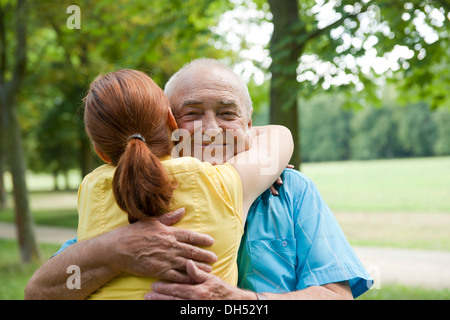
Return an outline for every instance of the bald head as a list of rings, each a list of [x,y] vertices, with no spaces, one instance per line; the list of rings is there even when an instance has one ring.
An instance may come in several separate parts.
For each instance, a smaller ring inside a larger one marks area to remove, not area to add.
[[[206,78],[209,85],[213,87],[216,85],[227,85],[225,82],[229,82],[227,88],[237,96],[238,96],[241,101],[244,113],[246,118],[250,119],[252,111],[252,103],[247,86],[229,67],[217,60],[206,58],[199,58],[187,64],[171,77],[165,86],[164,92],[170,100],[173,108],[172,98],[176,93],[181,92],[185,93],[191,90],[197,90],[199,86],[204,86]]]

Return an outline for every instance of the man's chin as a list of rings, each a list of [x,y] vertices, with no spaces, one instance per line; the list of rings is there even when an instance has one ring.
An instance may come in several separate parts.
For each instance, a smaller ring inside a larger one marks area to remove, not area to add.
[[[182,148],[178,151],[177,155],[181,157],[184,156],[190,156],[198,159],[203,162],[208,162],[214,165],[219,165],[225,163],[234,157],[238,152],[236,146],[230,145],[226,145],[222,147],[213,146],[209,145],[203,146],[195,145],[191,145],[191,148],[186,149]],[[240,153],[246,150],[239,150]]]

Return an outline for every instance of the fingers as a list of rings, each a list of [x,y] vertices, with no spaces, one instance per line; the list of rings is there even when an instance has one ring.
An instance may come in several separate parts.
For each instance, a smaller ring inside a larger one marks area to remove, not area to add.
[[[179,243],[179,253],[178,255],[188,259],[194,260],[199,262],[210,263],[215,263],[218,259],[218,258],[214,252],[213,254],[213,252],[190,245],[189,244]]]
[[[167,283],[160,282],[156,282],[152,284],[151,288],[153,291],[146,294],[144,298],[151,300],[173,300],[190,299],[191,293],[192,285],[181,284]]]
[[[282,177],[278,177],[276,181],[277,186],[278,185],[282,185],[283,183],[282,179],[280,178]]]
[[[199,269],[196,265],[192,260],[189,260],[187,263],[186,268],[187,274],[197,283],[201,283],[205,282],[208,278],[209,274]]]
[[[279,193],[273,185],[269,188],[270,190],[272,195],[277,196],[279,195]]]
[[[177,241],[182,242],[188,244],[199,246],[204,246],[208,247],[214,244],[215,240],[211,236],[204,234],[199,233],[192,231],[181,229],[177,229],[175,230],[174,231],[174,235],[177,240]]]
[[[172,269],[165,272],[160,276],[160,280],[168,281],[176,283],[187,284],[192,283],[193,281],[190,276],[187,275],[177,270]]]
[[[194,263],[198,269],[199,269],[207,273],[210,273],[212,270],[213,269],[211,265],[199,262],[194,262]],[[189,261],[191,261],[190,259]]]
[[[168,226],[172,225],[181,220],[185,213],[185,208],[179,208],[179,209],[165,213],[158,217],[158,220],[162,223]]]
[[[157,292],[148,292],[150,293],[146,293],[144,297],[145,300],[183,300],[180,298],[173,296],[161,294]]]

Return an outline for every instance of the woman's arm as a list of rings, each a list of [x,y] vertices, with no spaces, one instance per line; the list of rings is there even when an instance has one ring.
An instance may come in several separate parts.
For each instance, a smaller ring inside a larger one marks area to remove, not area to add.
[[[250,149],[240,153],[226,162],[233,165],[240,175],[243,187],[244,196],[243,200],[244,210],[244,214],[246,215],[251,205],[259,195],[271,186],[281,174],[288,164],[293,152],[294,144],[290,130],[283,126],[273,125],[259,127],[253,127],[253,136]]]

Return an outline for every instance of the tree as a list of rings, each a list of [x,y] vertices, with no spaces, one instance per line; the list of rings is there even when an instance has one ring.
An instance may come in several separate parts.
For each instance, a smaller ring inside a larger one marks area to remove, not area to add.
[[[445,108],[441,108],[435,111],[434,117],[436,125],[437,133],[437,138],[434,147],[434,151],[436,155],[444,156],[445,155],[450,155],[450,110]]]
[[[379,108],[369,107],[357,112],[355,112],[351,120],[351,128],[352,132],[350,142],[353,159],[363,160],[385,158],[392,158],[396,156],[396,152],[400,149],[397,134],[397,124],[394,118],[394,111],[392,107]]]
[[[63,5],[55,7],[53,1],[41,0],[40,4],[41,18],[41,27],[46,32],[40,37],[45,37],[50,41],[40,62],[40,73],[33,81],[40,83],[50,102],[49,110],[43,110],[43,114],[57,113],[58,108],[52,101],[58,99],[62,101],[64,106],[63,115],[72,113],[76,126],[66,126],[64,130],[73,131],[71,135],[76,139],[72,142],[79,150],[72,155],[79,155],[79,163],[82,177],[89,173],[97,163],[92,151],[91,144],[85,133],[83,121],[76,114],[82,115],[82,100],[90,83],[98,74],[122,68],[139,69],[149,73],[156,82],[162,87],[172,74],[191,59],[202,56],[222,57],[223,53],[208,42],[210,38],[209,23],[220,16],[216,13],[229,6],[220,1],[194,1],[188,7],[184,1],[152,1],[151,6],[145,0],[136,0],[124,3],[110,0],[90,1],[78,1],[82,21],[79,29],[67,29],[65,22],[68,16]],[[49,145],[48,141],[37,141],[36,156]],[[53,126],[46,126],[40,130],[42,135],[52,135]],[[58,148],[58,141],[52,141],[52,148]],[[55,161],[52,166],[62,166]],[[40,165],[49,167],[49,162]],[[46,154],[39,159],[47,159]]]
[[[356,16],[358,12],[356,11],[344,14],[336,21],[323,28],[319,28],[317,24],[312,21],[308,21],[304,8],[312,3],[304,4],[300,7],[303,9],[299,11],[298,0],[285,0],[281,1],[273,0],[269,0],[270,10],[273,16],[273,23],[274,27],[272,36],[270,42],[270,51],[272,62],[270,69],[271,74],[270,105],[270,122],[287,126],[291,131],[295,139],[297,148],[291,160],[295,166],[300,166],[301,162],[300,144],[298,122],[299,112],[298,108],[297,95],[300,87],[297,80],[297,70],[299,63],[300,56],[305,53],[306,48],[309,43],[317,40],[320,36],[325,35],[333,28],[343,23],[344,20]]]
[[[399,142],[404,152],[409,156],[421,157],[433,155],[433,148],[436,138],[436,125],[431,113],[428,105],[424,103],[417,103],[419,104],[410,105],[398,108],[397,115],[398,130],[397,134]]]
[[[348,110],[344,110],[342,106],[343,102],[342,95],[340,96],[321,94],[323,95],[317,95],[313,98],[307,101],[302,101],[300,106],[301,114],[300,120],[302,153],[304,162],[331,161],[336,161],[349,159],[350,155],[349,143],[350,137],[350,124],[351,112]]]
[[[12,175],[15,215],[20,250],[22,261],[26,263],[38,258],[39,254],[33,230],[33,222],[29,202],[25,176],[26,168],[21,131],[17,114],[17,97],[22,87],[27,67],[27,4],[25,0],[17,0],[14,8],[11,2],[0,2],[0,39],[1,43],[0,64],[0,97],[2,120],[2,148],[6,155],[8,165]],[[8,22],[14,25],[14,35],[7,33]],[[15,57],[9,62],[8,50],[12,50]],[[10,41],[14,43],[14,50],[12,49]]]
[[[297,95],[298,88],[297,77],[298,58],[304,48],[301,42],[294,40],[298,30],[302,28],[300,21],[298,5],[297,0],[269,0],[270,9],[273,15],[273,21],[274,27],[272,37],[270,43],[270,51],[272,59],[270,70],[272,76],[271,80],[270,95],[270,122],[274,124],[279,124],[284,125],[290,129],[294,138],[295,144],[295,149],[291,161],[294,166],[299,166],[301,162],[299,131],[297,122],[299,114],[298,108]]]
[[[449,25],[447,19],[449,7],[446,1],[433,1],[411,0],[407,2],[382,0],[376,1],[326,1],[268,0],[269,9],[272,14],[273,32],[269,45],[272,62],[270,69],[271,75],[270,122],[287,125],[297,139],[298,135],[297,121],[293,121],[299,114],[299,107],[295,99],[298,93],[303,97],[313,96],[321,87],[327,90],[338,87],[345,90],[350,97],[357,91],[364,93],[365,98],[370,104],[380,103],[378,84],[388,78],[396,79],[403,77],[406,84],[413,82],[423,84],[423,88],[432,88],[439,74],[449,77],[444,68],[440,68],[440,73],[434,75],[432,70],[425,71],[428,65],[448,54]],[[442,76],[431,97],[435,101],[447,101],[448,82],[442,81]],[[386,62],[377,66],[371,63],[383,58],[390,61],[391,65]],[[295,164],[302,162],[298,148],[294,158]],[[252,0],[256,2],[264,11],[264,0]],[[395,58],[398,52],[407,49],[407,54]]]

